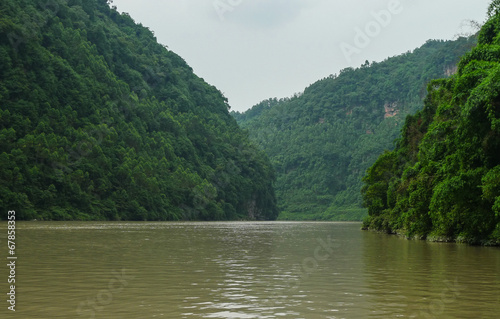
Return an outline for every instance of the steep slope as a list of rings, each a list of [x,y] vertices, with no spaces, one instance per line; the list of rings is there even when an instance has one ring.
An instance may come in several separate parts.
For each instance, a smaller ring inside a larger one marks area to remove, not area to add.
[[[272,184],[274,173],[266,156],[251,143],[229,114],[227,101],[219,91],[195,75],[183,59],[159,44],[150,30],[136,23],[126,14],[120,14],[104,0],[37,1],[33,0],[1,0],[0,8],[0,217],[6,218],[8,210],[16,210],[18,219],[112,219],[120,220],[239,219],[274,219],[277,215]]]
[[[475,39],[461,38],[455,41],[430,41],[420,48],[397,57],[390,58],[380,63],[368,63],[357,69],[344,69],[338,76],[334,75],[319,81],[307,88],[303,94],[286,99],[270,99],[261,103],[244,113],[232,113],[242,127],[248,129],[251,137],[268,154],[277,173],[276,191],[282,219],[314,219],[359,220],[367,213],[362,207],[361,195],[362,179],[367,169],[385,149],[393,149],[393,141],[399,133],[406,115],[414,113],[422,108],[426,84],[429,80],[454,73],[459,57],[473,46]]]
[[[407,120],[395,150],[381,155],[365,176],[364,199],[369,211],[369,217],[365,224],[365,228],[401,233],[410,237],[427,238],[432,240],[457,241],[478,244],[500,244],[500,13],[500,1],[494,1],[489,10],[490,18],[479,33],[478,46],[461,58],[456,75],[448,79],[436,80],[429,85],[429,94],[423,110]]]

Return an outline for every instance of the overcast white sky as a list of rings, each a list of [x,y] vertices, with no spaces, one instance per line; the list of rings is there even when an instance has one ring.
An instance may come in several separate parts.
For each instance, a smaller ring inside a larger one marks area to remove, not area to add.
[[[167,46],[186,60],[196,74],[221,90],[228,99],[233,110],[243,111],[265,99],[273,97],[288,97],[303,90],[316,81],[349,66],[358,67],[365,61],[380,61],[419,47],[429,39],[453,39],[456,34],[470,29],[460,27],[467,18],[484,23],[489,0],[233,0],[113,0],[120,12],[128,12],[134,20],[153,30],[159,42]]]

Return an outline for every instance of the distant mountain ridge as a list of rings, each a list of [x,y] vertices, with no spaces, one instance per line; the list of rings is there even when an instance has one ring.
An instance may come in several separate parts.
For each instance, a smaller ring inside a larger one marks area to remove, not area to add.
[[[305,89],[303,94],[279,100],[275,98],[261,102],[244,113],[232,112],[239,124],[249,132],[250,136],[269,156],[277,174],[276,191],[281,219],[360,220],[365,216],[360,193],[363,175],[384,150],[392,149],[394,139],[398,136],[406,116],[422,109],[426,85],[431,79],[453,75],[460,57],[474,46],[475,38],[458,38],[454,41],[429,41],[420,48],[378,63],[366,63],[358,69],[344,69],[340,73],[318,81]]]

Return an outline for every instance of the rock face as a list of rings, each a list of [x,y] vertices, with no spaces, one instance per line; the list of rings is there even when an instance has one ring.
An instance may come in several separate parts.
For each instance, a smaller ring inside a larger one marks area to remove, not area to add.
[[[457,73],[458,69],[459,68],[455,65],[451,66],[450,66],[446,68],[444,74],[448,77],[453,75]]]
[[[398,103],[396,102],[392,102],[394,103],[387,103],[384,105],[385,113],[384,117],[385,119],[393,117],[397,115],[398,113]]]

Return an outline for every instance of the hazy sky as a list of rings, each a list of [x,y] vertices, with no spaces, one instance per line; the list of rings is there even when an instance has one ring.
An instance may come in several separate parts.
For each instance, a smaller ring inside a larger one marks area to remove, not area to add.
[[[489,0],[234,0],[113,0],[120,12],[128,12],[134,20],[153,30],[159,42],[167,46],[186,60],[196,74],[221,90],[228,99],[233,110],[243,111],[265,99],[273,97],[288,97],[303,90],[314,82],[349,66],[358,67],[365,61],[378,61],[415,49],[430,39],[453,39],[457,34],[470,31],[470,27],[462,27],[465,20],[485,21]]]

